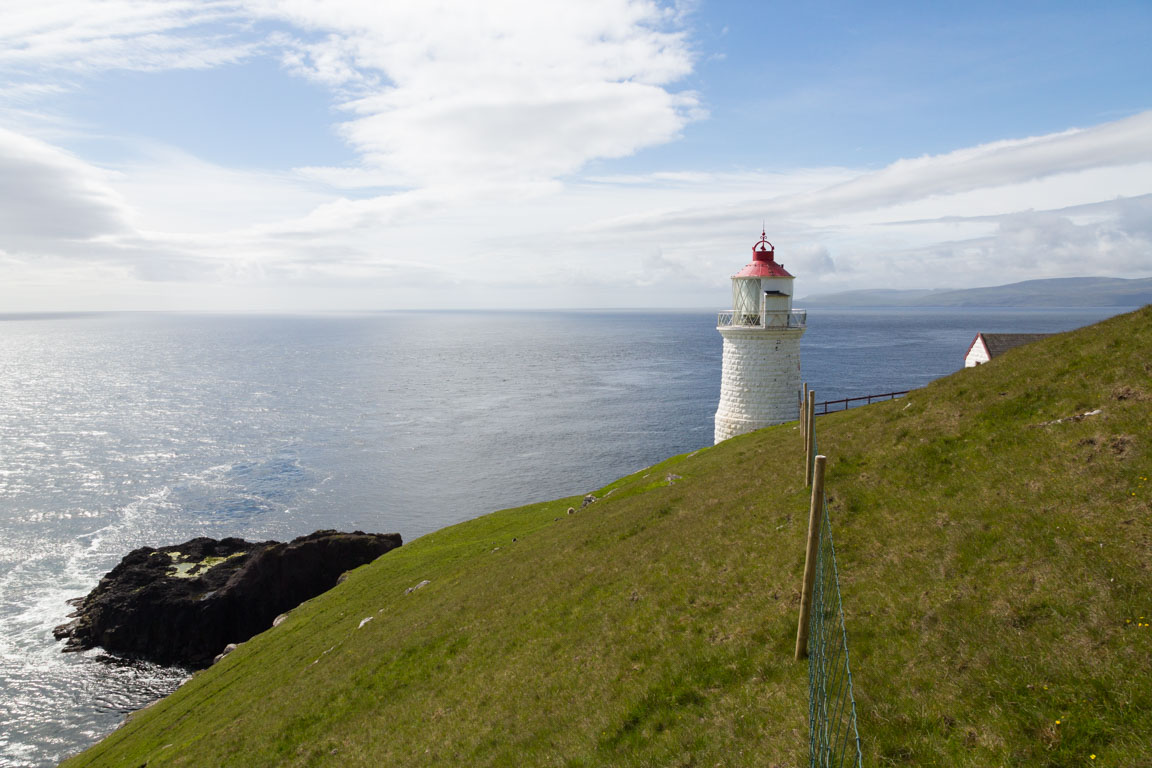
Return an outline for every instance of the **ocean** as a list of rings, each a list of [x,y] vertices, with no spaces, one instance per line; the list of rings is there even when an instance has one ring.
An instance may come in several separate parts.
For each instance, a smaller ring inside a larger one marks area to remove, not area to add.
[[[285,316],[146,314],[0,315],[0,767],[47,767],[101,738],[130,712],[169,692],[186,679],[185,671],[111,657],[98,651],[64,654],[50,632],[70,611],[64,600],[85,594],[130,549],[202,536],[284,540],[322,528],[401,533],[406,540],[494,510],[588,491],[675,454],[710,445],[720,383],[721,341],[712,311],[457,311]],[[1049,332],[1077,328],[1124,310],[900,309],[811,310],[802,348],[804,378],[823,400],[916,388],[958,369],[976,332]]]

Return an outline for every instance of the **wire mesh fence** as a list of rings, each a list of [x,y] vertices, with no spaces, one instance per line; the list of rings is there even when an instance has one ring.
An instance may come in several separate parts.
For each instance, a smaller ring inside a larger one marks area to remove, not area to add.
[[[823,519],[820,530],[808,634],[810,729],[810,766],[829,767],[854,766],[863,767],[846,634],[833,539],[826,496],[821,501]]]

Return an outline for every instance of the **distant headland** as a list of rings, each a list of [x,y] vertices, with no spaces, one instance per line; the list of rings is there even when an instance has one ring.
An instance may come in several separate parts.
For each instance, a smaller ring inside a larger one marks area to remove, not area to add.
[[[1152,303],[1152,278],[1129,279],[1102,277],[1078,277],[1032,280],[997,286],[956,290],[940,289],[930,290],[866,289],[806,296],[797,302],[804,307],[1081,307],[1138,307]]]

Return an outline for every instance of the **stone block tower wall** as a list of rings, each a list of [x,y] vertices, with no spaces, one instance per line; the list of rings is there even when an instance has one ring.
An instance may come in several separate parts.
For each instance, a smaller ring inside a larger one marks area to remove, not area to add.
[[[723,339],[723,363],[720,402],[715,418],[714,441],[718,443],[731,437],[768,426],[799,419],[799,392],[801,385],[800,358],[800,340],[804,329],[749,329],[730,327],[720,329]]]

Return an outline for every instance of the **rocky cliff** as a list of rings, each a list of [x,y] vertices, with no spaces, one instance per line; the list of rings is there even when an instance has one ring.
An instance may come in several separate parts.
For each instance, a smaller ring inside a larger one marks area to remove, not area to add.
[[[399,534],[344,533],[326,529],[287,542],[249,542],[235,538],[197,538],[182,544],[158,548],[142,547],[131,552],[85,597],[78,600],[74,621],[56,628],[55,637],[68,640],[65,650],[85,650],[99,645],[109,652],[195,668],[206,666],[229,644],[242,642],[270,627],[276,616],[335,586],[341,574],[366,563],[403,544]]]

